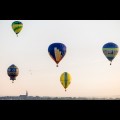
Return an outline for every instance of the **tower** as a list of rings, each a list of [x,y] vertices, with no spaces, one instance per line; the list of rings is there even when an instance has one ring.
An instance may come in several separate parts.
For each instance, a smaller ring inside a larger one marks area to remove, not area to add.
[[[26,91],[26,96],[28,96],[28,91]]]

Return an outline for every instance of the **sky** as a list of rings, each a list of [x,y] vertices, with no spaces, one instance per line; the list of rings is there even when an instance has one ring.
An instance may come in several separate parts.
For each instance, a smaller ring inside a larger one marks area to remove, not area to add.
[[[12,29],[11,25],[15,20],[0,20],[0,96],[18,96],[21,94],[25,94],[26,90],[27,90],[30,96],[40,96],[63,97],[112,97],[120,95],[120,51],[117,55],[113,61],[111,67],[109,62],[103,53],[102,49],[103,45],[109,42],[113,42],[120,46],[120,20],[18,20],[23,23],[23,27],[22,31],[18,34],[18,38]],[[56,67],[56,63],[51,59],[48,53],[48,49],[49,45],[56,42],[60,42],[66,45],[67,49],[66,55],[59,64],[58,68]],[[7,74],[8,67],[14,63],[19,69],[19,74],[13,84],[12,82]],[[60,77],[63,72],[68,72],[72,78],[71,83],[67,89],[66,93],[64,89],[60,82]]]

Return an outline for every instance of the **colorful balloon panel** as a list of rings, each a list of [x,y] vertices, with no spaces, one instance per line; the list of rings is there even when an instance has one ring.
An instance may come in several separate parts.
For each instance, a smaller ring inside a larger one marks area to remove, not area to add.
[[[66,91],[66,88],[70,85],[71,81],[71,75],[69,73],[65,72],[61,75],[60,80],[60,81],[62,85],[65,89]]]
[[[7,73],[10,78],[10,80],[14,80],[12,81],[16,80],[17,75],[18,77],[19,71],[18,67],[13,64],[7,69]]]
[[[62,43],[54,43],[50,45],[48,49],[48,52],[50,56],[57,64],[62,60],[66,53],[66,46]]]
[[[23,26],[22,22],[18,21],[16,21],[12,23],[12,27],[13,31],[17,34],[20,33],[21,29],[22,31]]]
[[[119,50],[118,44],[117,46],[115,43],[108,43],[104,45],[103,48],[103,52],[107,59],[112,62],[112,61],[116,56]]]

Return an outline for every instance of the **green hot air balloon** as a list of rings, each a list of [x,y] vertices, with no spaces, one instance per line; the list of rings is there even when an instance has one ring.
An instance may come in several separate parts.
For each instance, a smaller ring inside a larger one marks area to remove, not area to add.
[[[119,50],[118,44],[117,46],[115,43],[109,42],[110,43],[106,43],[103,47],[102,49],[104,54],[109,61],[111,62],[110,64],[110,66],[113,60],[116,56]]]
[[[16,33],[17,37],[18,35],[21,31],[23,27],[23,23],[19,21],[15,21],[12,23],[12,27],[13,31]]]

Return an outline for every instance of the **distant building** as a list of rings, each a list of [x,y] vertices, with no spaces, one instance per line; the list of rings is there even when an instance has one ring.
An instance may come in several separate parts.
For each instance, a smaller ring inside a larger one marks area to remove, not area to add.
[[[18,97],[23,98],[27,98],[28,96],[28,92],[27,90],[25,95],[21,95]]]

